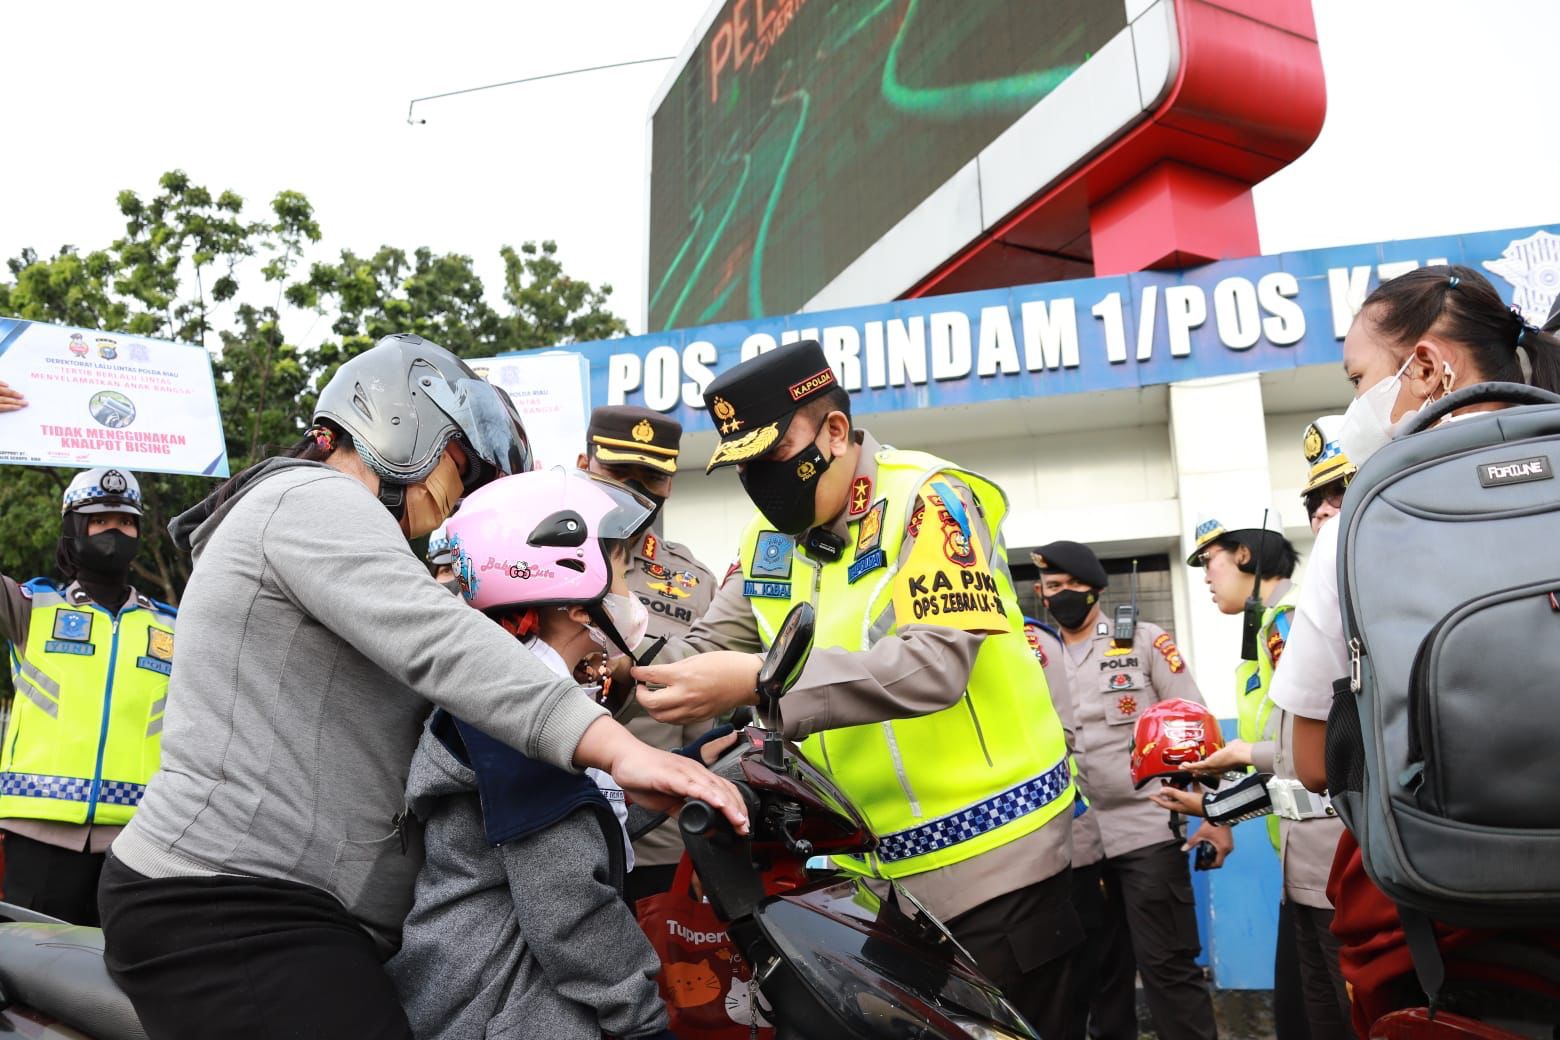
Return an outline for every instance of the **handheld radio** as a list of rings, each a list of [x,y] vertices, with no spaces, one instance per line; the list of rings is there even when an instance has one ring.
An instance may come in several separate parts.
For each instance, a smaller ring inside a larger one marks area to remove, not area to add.
[[[1241,659],[1248,661],[1258,660],[1258,636],[1265,611],[1265,607],[1261,597],[1262,565],[1262,551],[1267,539],[1268,510],[1263,510],[1263,525],[1252,551],[1254,558],[1254,576],[1252,592],[1245,603],[1243,613],[1243,626],[1241,646]]]
[[[1112,645],[1119,649],[1129,649],[1133,646],[1138,615],[1138,560],[1134,558],[1132,566],[1131,599],[1129,604],[1120,605],[1115,608],[1112,635]]]

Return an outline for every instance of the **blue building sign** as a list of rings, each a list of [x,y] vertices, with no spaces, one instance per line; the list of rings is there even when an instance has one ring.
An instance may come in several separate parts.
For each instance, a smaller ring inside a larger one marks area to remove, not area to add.
[[[1382,280],[1426,264],[1461,263],[1480,271],[1533,323],[1542,323],[1560,284],[1560,229],[1557,225],[1312,250],[1217,262],[1190,269],[1056,282],[705,326],[571,346],[589,358],[593,405],[633,403],[674,415],[689,431],[713,428],[702,404],[701,390],[720,371],[778,345],[806,338],[819,338],[858,415],[1163,384],[1194,378],[1340,362],[1343,337],[1364,297]]]

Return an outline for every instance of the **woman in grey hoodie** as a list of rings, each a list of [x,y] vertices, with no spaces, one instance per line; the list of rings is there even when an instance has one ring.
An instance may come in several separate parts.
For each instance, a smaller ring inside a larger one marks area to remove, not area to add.
[[[344,365],[321,393],[313,428],[289,458],[267,460],[234,478],[170,526],[177,541],[193,551],[197,561],[181,607],[180,653],[169,687],[161,763],[133,822],[112,846],[100,889],[107,966],[154,1038],[407,1037],[411,1035],[382,962],[397,947],[422,849],[402,810],[408,767],[430,701],[538,760],[569,770],[590,766],[607,770],[633,798],[654,808],[697,796],[722,807],[738,827],[747,827],[737,791],[694,763],[641,744],[499,628],[433,583],[407,543],[445,520],[458,497],[500,475],[529,468],[529,449],[513,406],[454,356],[417,336],[391,336]]]

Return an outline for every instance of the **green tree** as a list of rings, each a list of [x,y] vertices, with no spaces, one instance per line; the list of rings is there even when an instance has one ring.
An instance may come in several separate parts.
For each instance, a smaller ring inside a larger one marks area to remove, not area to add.
[[[272,198],[263,220],[246,219],[244,199],[232,191],[212,192],[178,170],[165,174],[149,199],[126,189],[116,199],[126,232],[105,248],[87,251],[66,245],[47,258],[28,248],[7,262],[10,281],[0,280],[0,315],[198,343],[210,349],[230,466],[235,472],[294,443],[308,423],[319,388],[340,364],[391,332],[414,332],[469,358],[619,335],[627,326],[605,308],[611,289],[570,278],[563,271],[552,242],[503,248],[505,313],[490,306],[470,257],[383,246],[369,256],[344,249],[336,262],[305,263],[307,250],[322,237],[312,206],[299,191],[282,191]],[[59,528],[59,499],[73,471],[9,466],[0,480],[0,571],[18,577],[51,573]],[[141,473],[146,513],[133,579],[146,591],[175,603],[189,575],[190,560],[170,543],[166,522],[210,491],[210,480]],[[300,309],[330,316],[333,338],[312,350],[302,350],[284,331],[284,318]]]
[[[627,324],[605,308],[613,289],[609,284],[596,287],[566,275],[556,257],[557,245],[551,240],[540,243],[525,242],[518,251],[508,245],[500,249],[505,268],[503,300],[511,306],[511,313],[502,319],[501,350],[519,350],[613,338],[628,333]]]

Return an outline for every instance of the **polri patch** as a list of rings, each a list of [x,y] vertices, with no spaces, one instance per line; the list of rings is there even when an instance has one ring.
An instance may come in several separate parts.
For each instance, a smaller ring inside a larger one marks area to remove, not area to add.
[[[787,581],[760,581],[746,580],[742,591],[747,598],[759,598],[782,599],[787,600],[791,598],[791,583]]]
[[[56,612],[53,630],[54,639],[82,642],[91,641],[92,616],[89,612],[65,609],[61,609]]]
[[[172,665],[171,661],[160,660],[146,656],[140,656],[136,660],[137,667],[156,672],[165,676],[171,675]]]
[[[879,547],[863,556],[859,556],[853,561],[848,570],[848,583],[853,584],[866,574],[872,571],[886,566],[886,553]]]
[[[750,573],[757,578],[774,578],[785,579],[790,577],[792,569],[794,541],[791,537],[775,531],[764,531],[759,534],[750,565]]]

